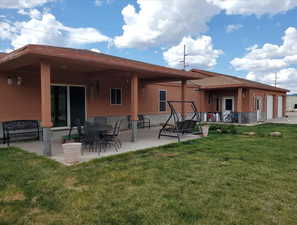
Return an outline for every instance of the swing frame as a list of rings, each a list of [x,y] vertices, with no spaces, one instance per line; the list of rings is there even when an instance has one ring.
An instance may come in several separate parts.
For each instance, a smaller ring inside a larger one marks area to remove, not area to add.
[[[163,125],[159,132],[158,138],[160,139],[161,136],[172,137],[178,138],[178,142],[180,142],[180,136],[184,135],[186,133],[194,133],[193,131],[194,129],[200,121],[200,113],[199,113],[195,104],[194,101],[167,101],[168,104],[170,108],[171,112],[169,117]],[[175,103],[187,104],[191,104],[192,109],[194,114],[191,118],[192,119],[186,119],[182,117],[184,116],[179,116],[174,106]],[[195,134],[201,133],[201,129],[199,125],[199,132],[195,132]],[[170,122],[173,117],[174,125],[170,124]]]

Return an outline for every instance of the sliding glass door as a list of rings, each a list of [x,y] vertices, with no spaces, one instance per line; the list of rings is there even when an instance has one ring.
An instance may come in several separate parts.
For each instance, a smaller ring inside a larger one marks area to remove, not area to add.
[[[68,106],[67,87],[65,86],[52,86],[51,89],[51,96],[52,112],[52,116],[53,126],[56,127],[67,127],[68,125]]]
[[[54,127],[68,127],[72,124],[78,119],[84,121],[86,117],[86,112],[85,91],[85,87],[77,86],[67,86],[55,85],[51,87],[52,114],[52,118]]]

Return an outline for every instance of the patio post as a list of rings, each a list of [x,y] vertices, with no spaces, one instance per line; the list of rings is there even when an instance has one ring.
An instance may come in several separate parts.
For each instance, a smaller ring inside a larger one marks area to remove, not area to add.
[[[49,64],[45,62],[41,62],[40,66],[41,86],[41,125],[43,129],[43,154],[47,156],[51,156],[52,152],[51,150],[52,144],[52,134],[51,127],[53,126],[52,122],[51,113],[51,71],[50,64]]]
[[[182,80],[181,87],[181,101],[185,101],[186,97],[186,88],[187,82],[186,80]],[[182,103],[181,108],[181,115],[184,120],[186,117],[185,103]]]
[[[242,94],[243,90],[242,88],[238,88],[237,101],[237,106],[238,118],[238,122],[241,123],[242,123],[242,110],[243,112],[242,107]]]
[[[206,111],[205,104],[205,98],[206,94],[204,90],[200,90],[200,102],[199,100],[200,106],[198,104],[198,107],[200,107],[200,111],[201,115],[200,114],[201,118],[201,121],[206,122],[207,120],[207,118],[205,121],[206,116],[205,118]],[[199,108],[197,109],[199,110]]]
[[[137,137],[137,132],[138,126],[137,128],[138,120],[138,84],[139,80],[137,75],[133,75],[131,79],[131,126],[132,132],[131,141],[134,142],[136,141]]]

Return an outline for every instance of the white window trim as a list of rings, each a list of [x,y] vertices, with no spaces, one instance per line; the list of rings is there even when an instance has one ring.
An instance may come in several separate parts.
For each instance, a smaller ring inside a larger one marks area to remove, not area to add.
[[[110,94],[109,92],[110,100],[110,105],[115,106],[122,106],[123,104],[123,93],[122,88],[110,88]],[[121,103],[119,104],[112,104],[112,98],[111,100],[112,92],[113,89],[120,90],[121,94],[121,101],[120,99]]]
[[[232,99],[232,112],[234,112],[235,108],[235,97],[233,96],[224,96],[223,99],[222,112],[228,111],[229,110],[225,110],[226,105],[225,104],[225,100],[228,99]]]
[[[87,110],[88,107],[86,106],[88,105],[87,98],[87,86],[85,85],[66,84],[55,83],[52,83],[51,86],[59,86],[66,87],[67,93],[67,126],[65,127],[52,127],[51,130],[63,130],[70,129],[71,127],[71,121],[70,114],[71,116],[70,107],[70,87],[83,87],[85,90],[85,119],[86,121],[88,117]]]
[[[168,91],[163,89],[159,89],[159,108],[158,111],[161,112],[167,112],[167,96]],[[164,101],[161,101],[160,99],[161,95],[161,91],[164,91],[166,95],[165,98],[166,96],[165,100],[165,107],[165,111],[161,111],[161,104],[160,103],[163,102],[164,102]]]

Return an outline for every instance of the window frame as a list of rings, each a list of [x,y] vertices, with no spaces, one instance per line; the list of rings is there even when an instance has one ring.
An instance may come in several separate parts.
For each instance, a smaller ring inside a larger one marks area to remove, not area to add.
[[[116,106],[120,106],[123,105],[123,93],[122,88],[110,88],[110,94],[109,92],[110,100],[110,105]],[[112,103],[112,91],[115,90],[120,90],[120,103]]]
[[[163,89],[159,89],[159,112],[167,112],[167,93],[168,91]],[[165,110],[163,111],[161,111],[161,102],[165,102]],[[165,92],[165,100],[161,100],[161,92]]]

